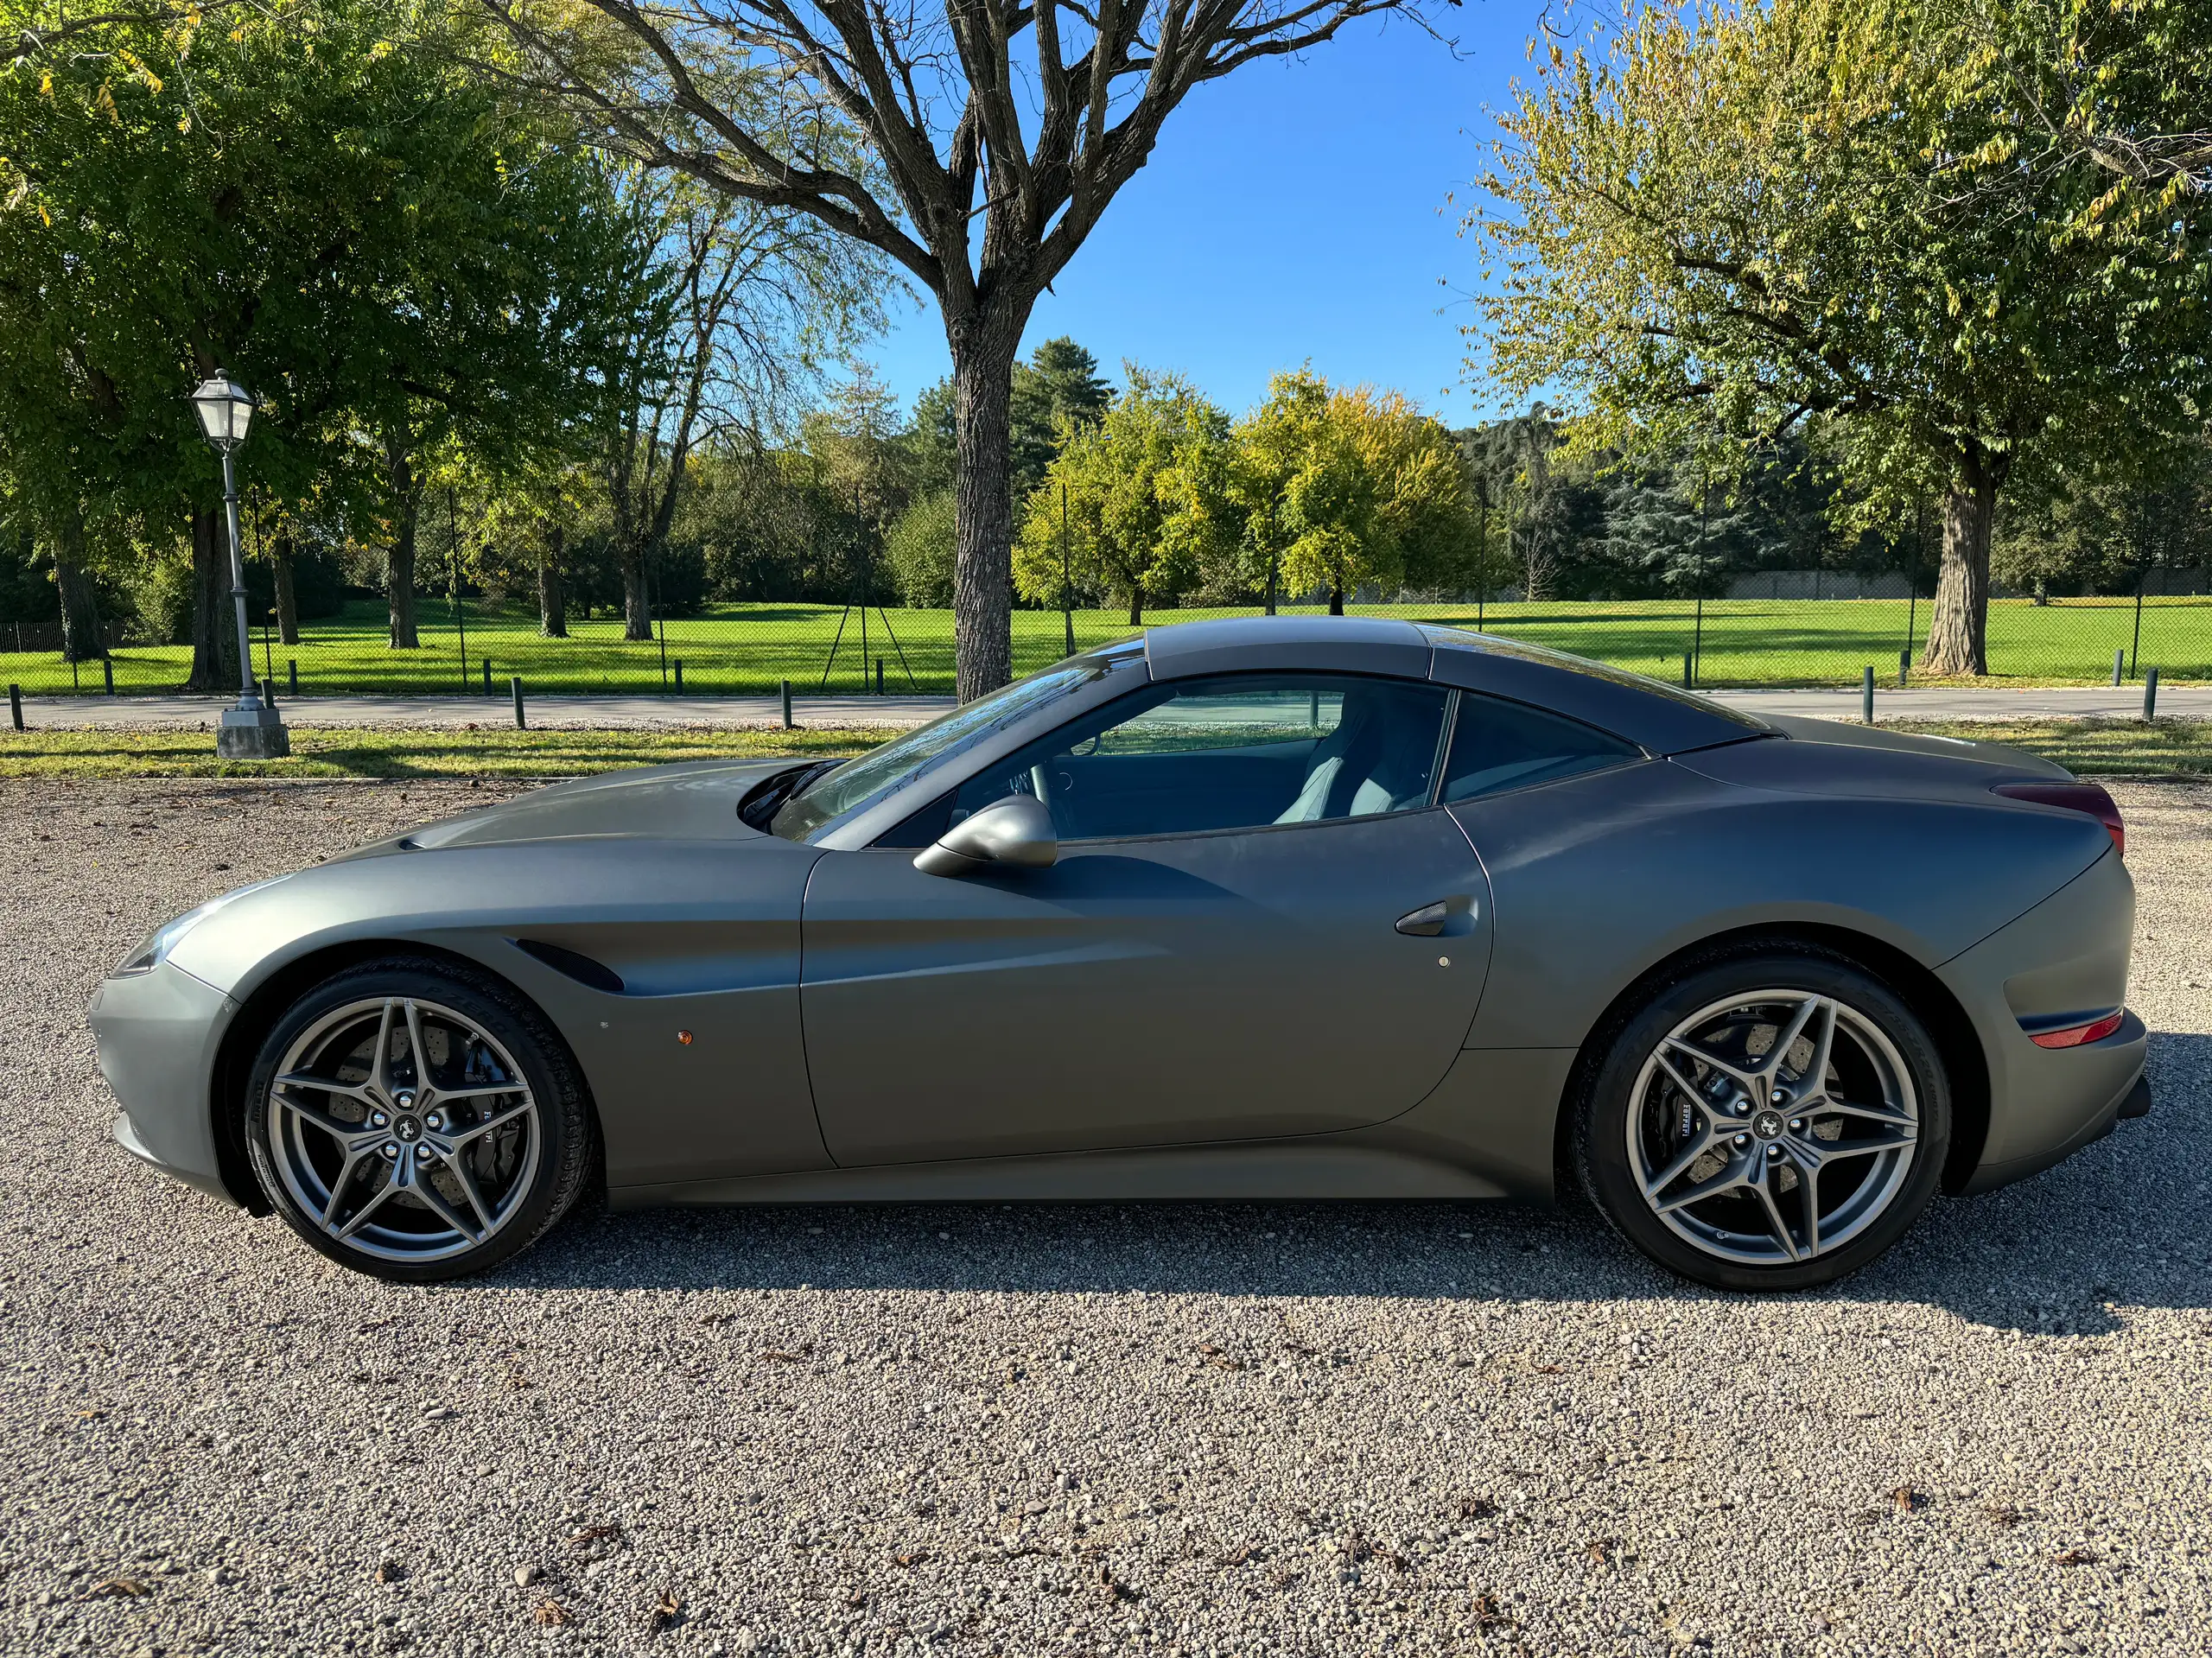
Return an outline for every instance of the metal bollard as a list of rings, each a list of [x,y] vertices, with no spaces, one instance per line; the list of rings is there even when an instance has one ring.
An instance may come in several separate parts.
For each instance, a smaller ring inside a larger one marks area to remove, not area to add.
[[[684,686],[683,670],[684,666],[683,658],[675,658],[673,663],[675,691],[679,696],[683,693]]]
[[[518,729],[527,730],[523,681],[519,675],[510,677],[514,722]]]
[[[298,696],[299,679],[296,659],[288,659],[288,695],[296,700]]]
[[[1694,658],[1691,653],[1686,652],[1683,657],[1682,683],[1686,689],[1693,687],[1694,683]]]
[[[2115,687],[2121,685],[2123,682],[2126,652],[2124,648],[2114,651],[2112,677],[2112,684]]]
[[[493,670],[491,662],[486,658],[481,663],[483,690],[485,695],[489,696],[493,691]]]
[[[20,686],[11,682],[9,687],[9,697],[13,728],[17,732],[24,731],[25,726],[22,707]]]
[[[1898,683],[1901,688],[1907,683],[1910,670],[1910,651],[1908,648],[1900,650],[1898,658]]]
[[[781,718],[783,728],[789,730],[796,728],[793,715],[791,685],[789,679],[780,681]]]
[[[2147,670],[2145,677],[2143,718],[2147,722],[2155,720],[2155,708],[2158,679],[2158,669],[2154,666]]]
[[[885,695],[885,668],[883,659],[879,657],[875,661],[875,694],[880,696]]]
[[[115,695],[114,676],[111,658],[103,657],[103,667],[105,693],[111,697]]]
[[[1870,664],[1864,667],[1862,681],[1862,722],[1871,727],[1874,722],[1874,668]]]

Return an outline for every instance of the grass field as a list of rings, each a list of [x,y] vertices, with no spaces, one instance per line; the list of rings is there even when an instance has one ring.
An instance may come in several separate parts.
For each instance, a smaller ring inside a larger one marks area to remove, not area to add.
[[[498,689],[514,674],[537,694],[674,689],[675,664],[682,663],[686,690],[699,694],[767,693],[788,678],[798,692],[868,689],[880,661],[887,690],[950,691],[953,677],[953,625],[950,611],[869,611],[864,633],[859,613],[804,603],[713,606],[705,615],[667,621],[664,641],[624,643],[618,620],[575,621],[565,641],[539,637],[534,612],[466,607],[458,628],[445,600],[423,600],[420,650],[390,650],[380,603],[356,600],[340,617],[306,626],[300,645],[256,645],[256,658],[284,687],[296,662],[301,694],[435,694],[480,688],[487,661]],[[1698,646],[1701,686],[1854,683],[1870,664],[1883,683],[1895,683],[1899,650],[1923,640],[1929,607],[1897,600],[1709,601],[1700,625],[1688,601],[1358,607],[1354,611],[1492,631],[1679,682],[1685,654]],[[2106,682],[2116,649],[2171,682],[2212,679],[2212,599],[2152,599],[2138,619],[2133,600],[1995,601],[1990,609],[1992,680],[2050,683]],[[68,664],[59,653],[0,651],[0,677],[33,696],[102,690],[100,664]],[[120,648],[111,660],[118,693],[173,691],[186,676],[189,652],[179,645]],[[1015,612],[1015,670],[1022,674],[1060,658],[1066,646],[1060,613]],[[1073,618],[1079,648],[1128,634],[1125,612],[1082,611]],[[1154,626],[1252,611],[1160,611],[1147,617]]]
[[[521,731],[492,726],[482,729],[293,729],[291,759],[272,762],[225,761],[213,755],[212,733],[181,730],[0,732],[0,778],[218,777],[404,778],[416,777],[558,778],[683,760],[789,754],[833,756],[859,753],[897,734],[890,730],[728,730]],[[1896,724],[1892,728],[2008,744],[2045,756],[2083,775],[2212,777],[2212,721],[2051,721],[2011,723]]]
[[[561,778],[687,760],[797,755],[843,756],[860,753],[898,734],[887,729],[737,731],[704,727],[670,730],[362,729],[296,727],[290,732],[292,757],[272,762],[219,759],[211,732],[168,729],[155,731],[68,730],[0,734],[0,777],[85,778],[186,777],[404,778],[416,777]]]

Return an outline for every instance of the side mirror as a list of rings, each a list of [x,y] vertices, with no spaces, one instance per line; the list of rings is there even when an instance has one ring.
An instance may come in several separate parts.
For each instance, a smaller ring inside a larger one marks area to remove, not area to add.
[[[915,867],[925,873],[947,877],[970,874],[995,864],[1027,867],[1046,867],[1057,862],[1057,832],[1048,808],[1033,797],[1014,794],[979,810],[951,828],[931,846],[923,848],[912,860]]]

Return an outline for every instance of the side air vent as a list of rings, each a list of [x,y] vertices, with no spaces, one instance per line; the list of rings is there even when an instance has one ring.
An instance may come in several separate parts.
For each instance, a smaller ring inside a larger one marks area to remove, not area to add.
[[[625,983],[620,975],[601,962],[580,953],[553,943],[526,938],[517,938],[510,941],[519,950],[561,974],[593,989],[618,995],[625,991]]]

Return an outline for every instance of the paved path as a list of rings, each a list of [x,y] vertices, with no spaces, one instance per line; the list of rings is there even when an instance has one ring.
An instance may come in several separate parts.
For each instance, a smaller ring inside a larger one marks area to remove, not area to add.
[[[2140,686],[2031,689],[1877,689],[1877,720],[1993,721],[2088,717],[2138,717],[2143,709]],[[774,726],[781,714],[773,696],[678,697],[642,696],[531,697],[526,708],[533,728],[598,728]],[[283,704],[288,720],[302,727],[456,727],[507,724],[512,715],[507,697],[332,696],[300,698]],[[211,727],[227,700],[198,697],[83,696],[27,699],[25,722],[33,728]],[[794,703],[797,723],[809,727],[917,724],[953,706],[950,696],[798,696]],[[1857,689],[1715,691],[1716,700],[1763,714],[1791,714],[1855,721],[1861,709]],[[2162,687],[2157,709],[2164,716],[2212,719],[2212,686]]]

